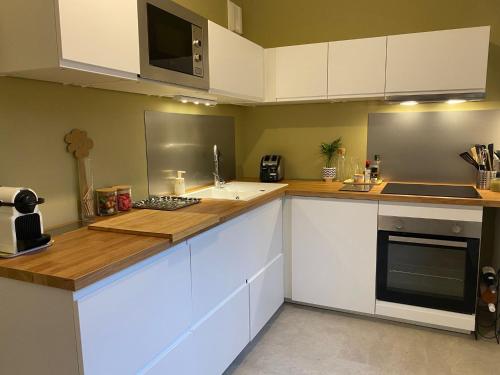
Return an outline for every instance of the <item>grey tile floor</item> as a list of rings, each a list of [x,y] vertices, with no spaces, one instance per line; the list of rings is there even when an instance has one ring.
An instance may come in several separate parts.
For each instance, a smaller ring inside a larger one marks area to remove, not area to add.
[[[473,336],[451,333],[413,326],[289,304],[285,304],[275,318],[267,325],[259,336],[240,356],[226,372],[225,375],[303,375],[344,374],[475,374],[481,375],[500,374],[500,346],[493,342],[475,341]]]

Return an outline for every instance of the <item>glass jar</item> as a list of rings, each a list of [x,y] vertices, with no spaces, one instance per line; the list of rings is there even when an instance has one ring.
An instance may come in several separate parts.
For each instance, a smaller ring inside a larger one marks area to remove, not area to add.
[[[490,186],[490,190],[494,192],[500,192],[500,178],[495,178],[491,180]]]
[[[129,185],[121,185],[119,186],[115,186],[114,188],[116,189],[117,195],[117,207],[118,211],[127,211],[131,209],[132,207],[132,197],[131,186]]]
[[[105,216],[112,215],[117,213],[117,192],[115,188],[103,188],[99,189],[96,189],[97,203],[97,215],[101,216]]]

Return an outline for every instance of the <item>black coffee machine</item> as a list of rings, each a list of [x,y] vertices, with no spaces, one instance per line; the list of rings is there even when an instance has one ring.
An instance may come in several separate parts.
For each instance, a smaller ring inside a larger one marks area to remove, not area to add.
[[[260,182],[274,182],[281,181],[284,176],[284,172],[283,159],[281,155],[266,155],[262,157],[260,165]]]

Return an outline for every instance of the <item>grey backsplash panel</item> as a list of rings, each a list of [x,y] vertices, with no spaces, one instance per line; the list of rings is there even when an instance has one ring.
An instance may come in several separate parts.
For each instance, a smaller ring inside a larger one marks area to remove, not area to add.
[[[150,195],[160,195],[173,193],[173,180],[176,176],[176,170],[183,170],[187,172],[185,176],[186,187],[190,187],[213,183],[214,162],[213,157],[213,145],[217,144],[221,153],[220,168],[220,175],[224,180],[235,179],[235,135],[234,118],[221,116],[193,115],[146,111],[145,116],[148,180]]]
[[[474,144],[482,144],[495,143],[495,148],[500,150],[500,110],[476,110],[474,111],[462,111],[399,113],[379,113],[369,114],[367,151],[368,159],[372,159],[374,154],[380,154],[382,160],[381,169],[382,177],[387,181],[410,181],[460,183],[470,184],[475,182],[475,169],[460,158],[459,154],[467,150]]]

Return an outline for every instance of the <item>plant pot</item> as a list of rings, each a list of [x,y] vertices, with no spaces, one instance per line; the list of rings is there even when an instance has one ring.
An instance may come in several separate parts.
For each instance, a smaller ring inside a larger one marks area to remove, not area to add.
[[[336,178],[336,168],[334,167],[323,167],[322,170],[322,178],[324,181],[331,182]]]

